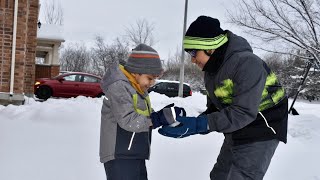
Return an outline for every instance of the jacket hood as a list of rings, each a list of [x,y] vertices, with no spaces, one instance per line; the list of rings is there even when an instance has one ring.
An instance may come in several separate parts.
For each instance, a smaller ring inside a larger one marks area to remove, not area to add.
[[[203,69],[203,71],[210,73],[216,73],[227,60],[234,54],[247,51],[248,52],[252,52],[252,49],[248,42],[243,38],[234,34],[230,31],[226,30],[225,32],[227,33],[228,41],[223,45],[219,48],[215,50],[215,52],[211,55],[209,60],[205,65]]]
[[[126,82],[130,83],[128,79],[121,71],[118,63],[114,63],[108,68],[101,82],[101,87],[104,93],[106,94],[106,92],[109,86],[115,82],[120,81],[128,81]]]
[[[226,51],[225,57],[224,59],[226,60],[234,54],[239,52],[250,51],[248,52],[253,52],[253,51],[250,45],[247,41],[247,40],[240,36],[238,36],[234,34],[230,31],[227,31],[227,34],[229,41],[228,47]]]

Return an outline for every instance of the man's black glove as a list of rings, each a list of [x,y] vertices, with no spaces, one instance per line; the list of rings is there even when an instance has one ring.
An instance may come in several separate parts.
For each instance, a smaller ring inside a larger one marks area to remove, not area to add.
[[[150,117],[151,117],[153,128],[155,128],[159,127],[163,125],[169,125],[174,126],[179,124],[180,123],[176,121],[176,117],[179,116],[186,116],[186,112],[184,108],[180,107],[176,107],[175,108],[174,103],[173,103],[166,106],[162,109],[159,111],[151,113]]]

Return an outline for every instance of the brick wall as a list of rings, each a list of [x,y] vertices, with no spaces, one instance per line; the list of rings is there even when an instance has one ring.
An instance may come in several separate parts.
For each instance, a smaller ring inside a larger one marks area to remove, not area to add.
[[[36,80],[38,78],[49,78],[54,77],[58,75],[59,75],[60,70],[60,66],[58,65],[48,65],[38,64],[37,63],[35,72],[35,76]]]
[[[52,65],[51,68],[51,77],[53,77],[59,75],[60,69],[60,65]]]
[[[14,79],[14,94],[18,93],[33,94],[33,85],[35,77],[35,53],[37,42],[36,43],[39,0],[19,0],[18,12],[18,16],[16,46],[16,56]],[[13,31],[14,5],[14,0],[0,0],[0,92],[10,92],[10,77],[11,59]]]

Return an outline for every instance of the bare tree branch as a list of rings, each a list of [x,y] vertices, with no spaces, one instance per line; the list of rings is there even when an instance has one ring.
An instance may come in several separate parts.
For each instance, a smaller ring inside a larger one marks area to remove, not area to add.
[[[81,44],[72,44],[62,50],[60,58],[61,70],[79,72],[86,72],[90,69],[89,68],[88,64],[90,64],[90,54],[85,45],[83,43]]]
[[[45,22],[46,24],[50,24],[63,25],[63,18],[64,20],[63,10],[60,2],[53,0],[47,0],[45,4],[44,14]]]
[[[103,76],[106,71],[110,66],[112,64],[117,63],[124,64],[128,56],[129,52],[128,43],[117,38],[113,44],[109,45],[107,44],[101,36],[96,36],[95,41],[95,45],[92,49],[91,52],[92,69],[93,73],[98,75]]]
[[[279,47],[290,47],[294,50],[302,50],[312,56],[320,64],[320,44],[319,40],[320,20],[320,15],[319,11],[320,7],[320,0],[239,0],[238,4],[239,10],[237,11],[228,11],[230,21],[244,28],[247,33],[260,40],[270,43],[277,43],[276,47],[268,47],[258,48],[269,52],[284,53],[290,55],[294,55],[289,51],[287,52],[283,49],[279,49]]]
[[[135,24],[131,24],[130,27],[126,27],[126,36],[133,46],[135,46],[141,43],[143,43],[152,46],[156,43],[153,35],[154,29],[154,24],[150,23],[145,19],[138,19]]]
[[[307,60],[311,60],[314,58],[306,56],[302,56],[296,53],[286,52],[276,51],[263,48],[259,47],[254,47],[254,48],[262,50],[267,52],[271,52],[276,54],[289,55],[303,59]]]

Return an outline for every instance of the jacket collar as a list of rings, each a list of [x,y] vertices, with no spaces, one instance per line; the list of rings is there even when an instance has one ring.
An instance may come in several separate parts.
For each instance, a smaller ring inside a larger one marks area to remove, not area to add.
[[[223,45],[217,49],[215,51],[210,57],[209,61],[204,65],[203,71],[211,73],[216,73],[223,64],[226,61],[232,56],[240,52],[249,52],[253,53],[252,49],[250,45],[247,41],[247,40],[241,37],[234,34],[231,31],[227,30],[226,31],[228,38],[228,42]]]
[[[203,71],[211,73],[213,73],[217,72],[219,68],[220,68],[223,63],[225,55],[229,42],[226,42],[226,43],[217,49],[215,51],[210,57],[208,61],[203,68]]]
[[[144,91],[143,91],[133,75],[131,73],[124,69],[125,68],[121,65],[119,65],[119,67],[123,74],[126,76],[133,87],[140,95],[144,95]]]

